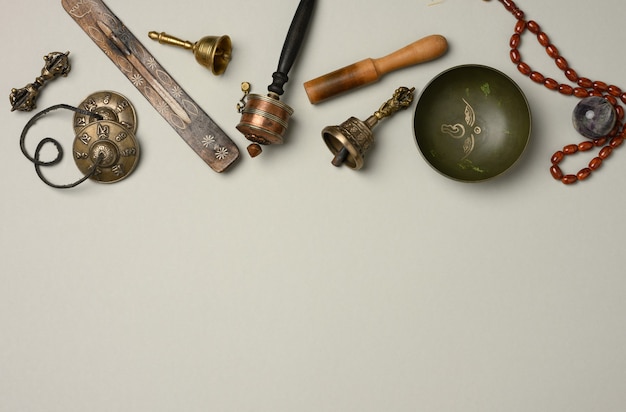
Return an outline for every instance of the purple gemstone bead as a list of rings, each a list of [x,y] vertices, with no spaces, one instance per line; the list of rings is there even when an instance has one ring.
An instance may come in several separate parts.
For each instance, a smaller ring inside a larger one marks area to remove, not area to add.
[[[583,99],[577,104],[573,112],[572,119],[574,127],[581,135],[591,139],[596,139],[604,137],[609,134],[615,125],[617,117],[616,111],[612,104],[602,97],[592,96]]]

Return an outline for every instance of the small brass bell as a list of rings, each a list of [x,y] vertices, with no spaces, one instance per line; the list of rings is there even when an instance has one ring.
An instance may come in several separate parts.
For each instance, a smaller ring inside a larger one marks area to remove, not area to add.
[[[214,75],[220,75],[224,73],[231,59],[232,45],[230,37],[226,35],[222,36],[206,36],[194,43],[180,39],[163,32],[159,33],[152,31],[148,33],[150,38],[162,44],[167,44],[184,48],[193,51],[196,61],[203,66],[211,70]]]
[[[372,131],[373,127],[381,120],[394,114],[399,110],[408,108],[412,104],[414,88],[409,89],[405,87],[400,87],[395,92],[392,98],[386,102],[372,115],[364,121],[351,117],[340,125],[336,126],[328,126],[323,129],[322,136],[326,144],[334,156],[332,164],[338,167],[344,164],[353,169],[358,170],[363,167],[365,156],[372,146],[374,142],[374,137]]]

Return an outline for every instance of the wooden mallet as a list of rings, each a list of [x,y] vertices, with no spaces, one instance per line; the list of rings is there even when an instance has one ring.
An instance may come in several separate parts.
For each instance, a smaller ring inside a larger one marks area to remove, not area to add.
[[[438,35],[430,35],[414,42],[384,57],[376,59],[368,58],[303,83],[305,90],[311,103],[315,104],[339,94],[377,81],[384,75],[392,71],[435,59],[441,56],[447,51],[448,45],[445,37]]]

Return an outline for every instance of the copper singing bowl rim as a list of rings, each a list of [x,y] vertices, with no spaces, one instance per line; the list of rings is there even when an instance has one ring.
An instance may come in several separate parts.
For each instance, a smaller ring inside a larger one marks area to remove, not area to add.
[[[453,67],[442,72],[430,81],[421,94],[415,110],[414,127],[416,143],[423,157],[436,171],[454,180],[465,182],[480,182],[496,177],[508,170],[519,160],[526,148],[531,134],[531,114],[528,102],[523,92],[513,80],[501,71],[488,66],[473,64],[468,64]]]

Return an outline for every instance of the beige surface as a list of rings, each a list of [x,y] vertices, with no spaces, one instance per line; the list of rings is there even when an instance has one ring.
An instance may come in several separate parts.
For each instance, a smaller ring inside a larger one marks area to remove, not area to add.
[[[621,410],[626,402],[626,332],[624,325],[626,278],[623,267],[625,149],[619,149],[588,182],[570,188],[554,181],[548,172],[550,155],[563,145],[580,141],[569,122],[575,100],[546,90],[520,75],[510,60],[508,43],[515,21],[499,3],[476,0],[393,0],[393,8],[368,0],[319,1],[306,45],[290,77],[284,101],[296,109],[285,145],[267,148],[258,159],[243,158],[229,173],[218,175],[204,164],[68,16],[57,1],[2,2],[3,65],[0,90],[9,91],[34,80],[48,51],[71,51],[72,73],[43,90],[39,109],[59,103],[77,104],[92,92],[109,88],[128,96],[138,111],[142,161],[135,173],[122,183],[105,186],[89,182],[71,191],[54,191],[40,182],[19,149],[18,137],[30,114],[9,112],[8,100],[0,114],[4,130],[0,143],[0,253],[0,412],[199,411],[360,411],[499,412]],[[371,114],[397,86],[415,86],[418,92],[440,71],[464,63],[486,64],[509,74],[525,92],[533,110],[533,138],[523,158],[508,175],[482,184],[458,184],[435,173],[421,157],[413,140],[411,109],[376,128],[377,142],[363,171],[333,168],[319,132],[324,126]],[[269,85],[296,2],[243,0],[218,2],[189,0],[185,2],[108,0],[108,5],[182,86],[228,132],[245,154],[246,141],[235,130],[241,81],[249,81],[260,94]],[[601,0],[593,2],[519,0],[517,4],[542,25],[578,74],[626,87],[623,24],[625,6],[622,0]],[[439,60],[388,75],[372,86],[316,106],[308,103],[302,82],[367,57],[380,57],[423,36],[437,33],[448,37],[450,52]],[[150,30],[165,31],[192,41],[206,35],[230,34],[234,43],[233,60],[224,76],[213,77],[186,52],[152,42],[147,35]],[[61,112],[43,120],[28,138],[31,151],[39,135],[59,137],[68,153],[71,146],[70,114]],[[563,81],[554,65],[531,37],[525,37],[522,52],[534,68]],[[63,183],[78,177],[68,155],[66,167],[44,173]],[[579,158],[565,161],[564,168],[576,172],[585,162]]]

